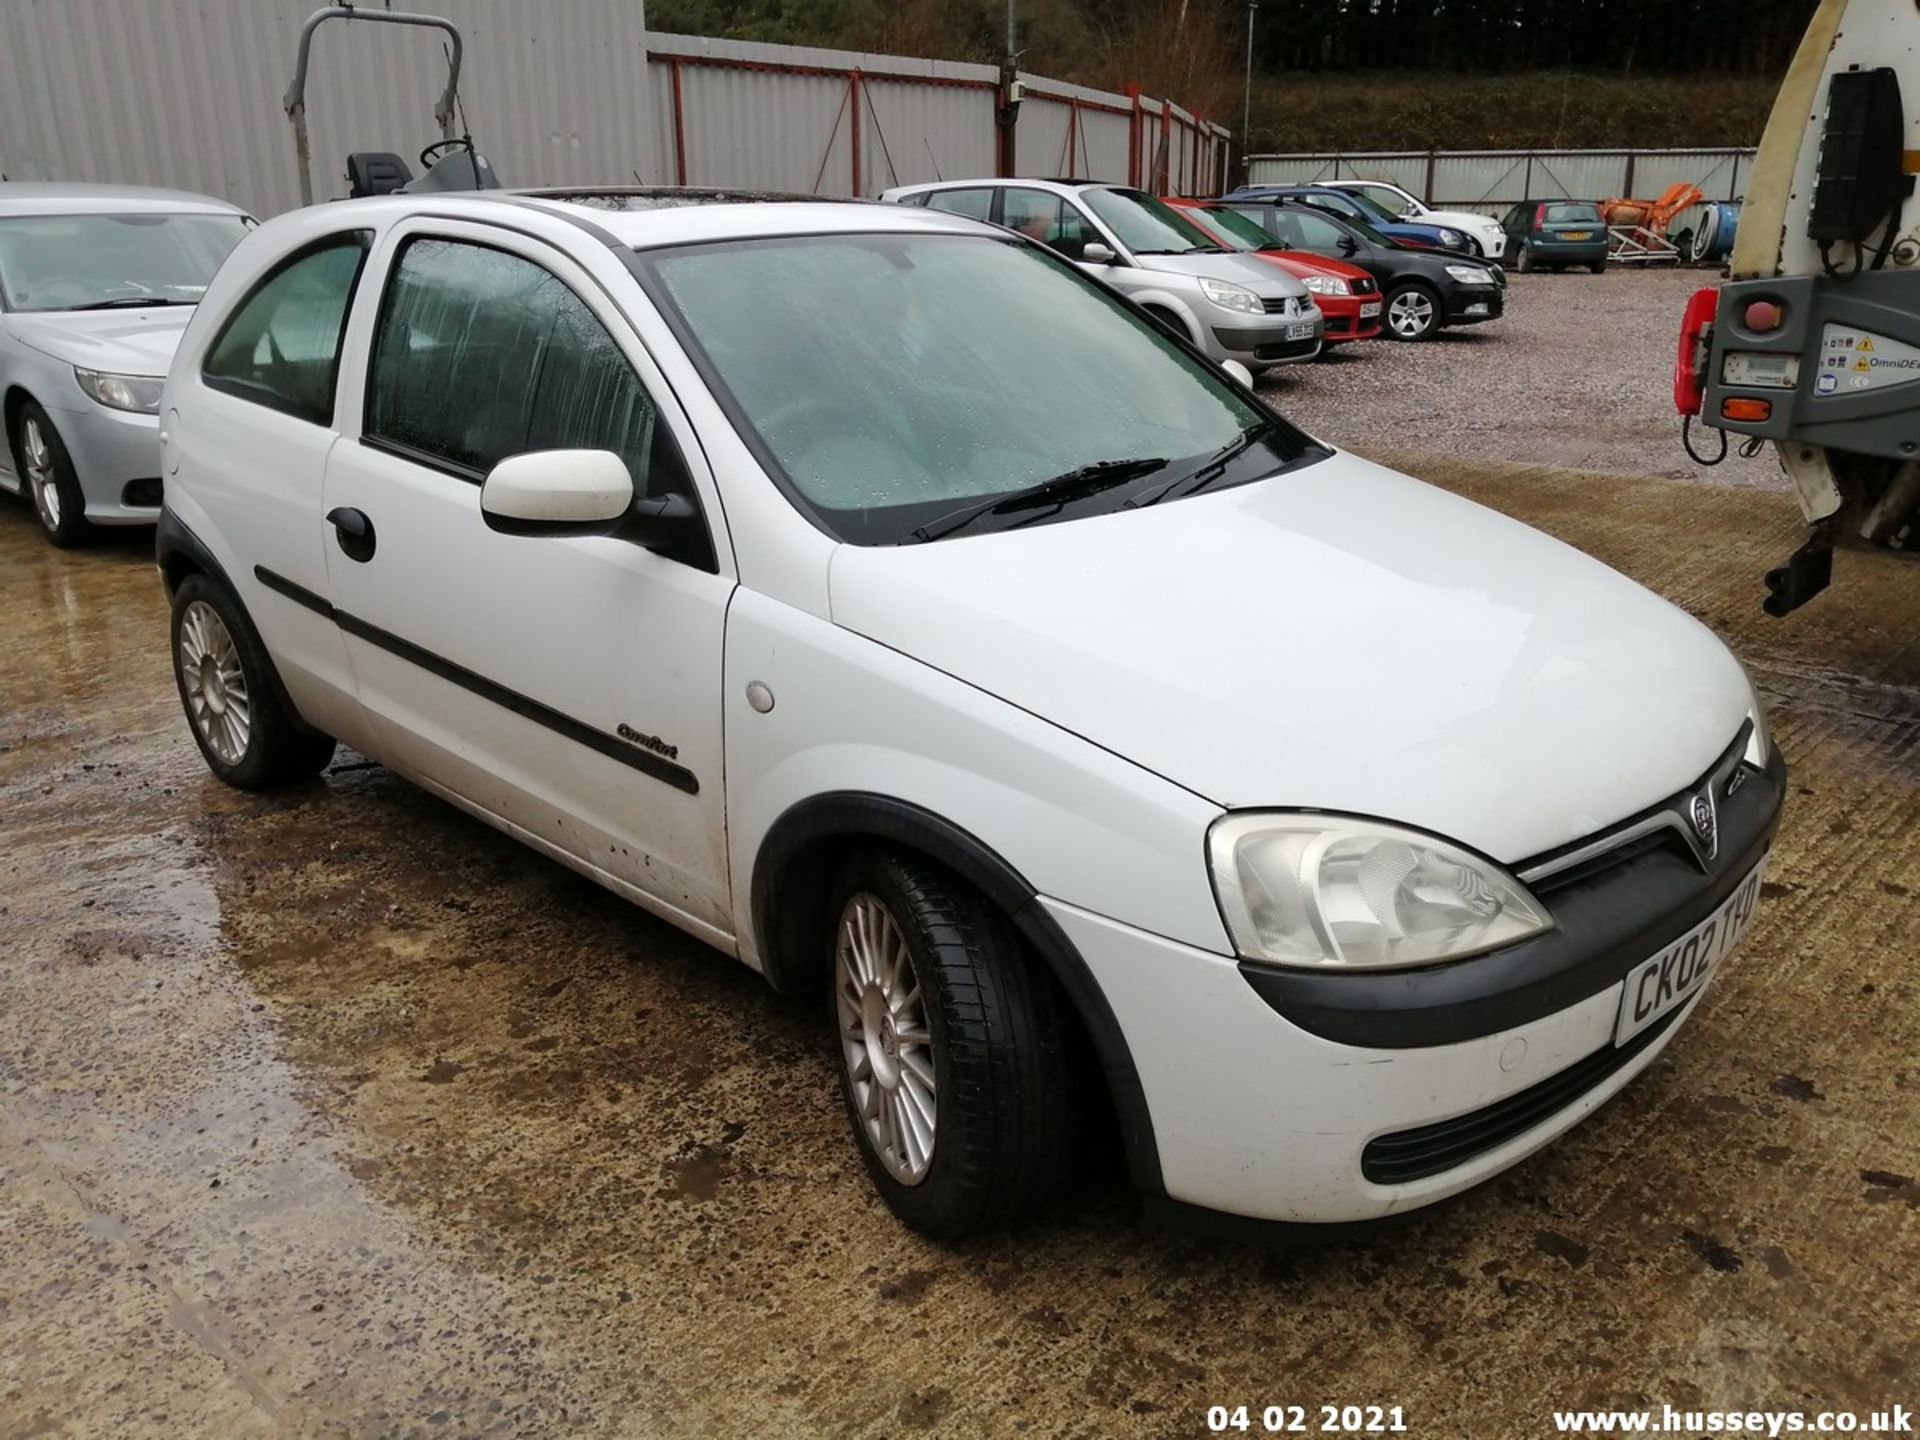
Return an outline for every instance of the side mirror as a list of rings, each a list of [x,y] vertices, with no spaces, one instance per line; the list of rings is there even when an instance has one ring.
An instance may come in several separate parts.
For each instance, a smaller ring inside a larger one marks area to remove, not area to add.
[[[1221,369],[1239,384],[1249,389],[1253,388],[1254,378],[1249,368],[1237,360],[1229,359],[1221,362]]]
[[[479,504],[488,528],[512,535],[553,536],[601,533],[619,523],[634,506],[634,486],[625,461],[608,450],[546,450],[513,455],[497,463],[483,482]]]
[[[1090,264],[1111,264],[1118,258],[1114,250],[1102,242],[1092,240],[1084,246],[1081,255],[1083,261]]]
[[[1358,243],[1353,236],[1342,234],[1337,247],[1342,254],[1350,256],[1356,254],[1359,248]]]

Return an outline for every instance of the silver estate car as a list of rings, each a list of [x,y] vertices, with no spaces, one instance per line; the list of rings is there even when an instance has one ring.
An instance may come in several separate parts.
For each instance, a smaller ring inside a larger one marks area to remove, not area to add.
[[[1277,365],[1310,360],[1320,354],[1325,318],[1305,286],[1275,266],[1224,248],[1170,206],[1140,190],[1091,180],[976,179],[899,187],[882,193],[881,200],[930,208],[1006,226],[1040,241],[1183,334],[1216,362],[1237,361],[1254,374]]]
[[[213,274],[253,222],[241,209],[218,199],[183,192],[103,185],[0,183],[0,439],[0,489],[28,498],[49,540],[63,548],[85,542],[95,525],[155,524],[161,508],[159,393],[178,340]]]

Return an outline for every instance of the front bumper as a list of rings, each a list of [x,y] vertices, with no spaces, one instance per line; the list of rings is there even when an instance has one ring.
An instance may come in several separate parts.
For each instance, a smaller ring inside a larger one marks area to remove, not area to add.
[[[1355,340],[1375,338],[1382,332],[1384,301],[1379,293],[1366,296],[1323,296],[1318,298],[1325,322],[1324,343],[1329,346]],[[1362,318],[1361,311],[1365,305],[1373,306],[1374,314]]]
[[[1449,286],[1443,297],[1446,309],[1445,324],[1450,325],[1462,325],[1482,323],[1500,318],[1504,314],[1505,290],[1503,286],[1474,286],[1455,283]]]
[[[83,399],[77,406],[48,411],[72,461],[85,501],[86,520],[99,525],[157,524],[161,509],[159,416],[111,409]]]
[[[1567,877],[1544,895],[1559,928],[1539,941],[1425,971],[1365,976],[1268,971],[1127,927],[1053,900],[1041,901],[1078,951],[1107,1000],[1133,1060],[1157,1150],[1164,1196],[1178,1205],[1263,1221],[1310,1225],[1372,1221],[1419,1208],[1477,1186],[1549,1143],[1591,1113],[1651,1064],[1696,1009],[1704,988],[1645,1033],[1616,1048],[1615,1028],[1628,973],[1693,928],[1744,882],[1770,845],[1786,781],[1777,754],[1765,773],[1749,772],[1723,806],[1725,849],[1677,901],[1671,881],[1688,862],[1655,843],[1561,873]],[[1309,996],[1276,994],[1262,977],[1301,983]],[[1560,959],[1519,954],[1550,942],[1562,947]],[[1605,932],[1609,912],[1625,934]]]
[[[1246,326],[1213,326],[1210,331],[1220,359],[1234,359],[1253,368],[1309,360],[1318,354],[1324,339],[1325,321],[1323,316],[1312,322],[1312,333],[1309,338],[1297,339],[1290,336],[1290,328],[1307,322],[1299,320],[1251,324]]]

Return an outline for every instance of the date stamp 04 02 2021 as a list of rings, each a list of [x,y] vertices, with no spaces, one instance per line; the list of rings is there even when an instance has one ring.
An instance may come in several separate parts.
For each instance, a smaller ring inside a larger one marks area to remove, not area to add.
[[[1403,1434],[1408,1432],[1404,1407],[1369,1405],[1324,1405],[1309,1407],[1296,1405],[1236,1406],[1215,1405],[1207,1408],[1207,1430],[1216,1433],[1331,1434],[1346,1435]]]

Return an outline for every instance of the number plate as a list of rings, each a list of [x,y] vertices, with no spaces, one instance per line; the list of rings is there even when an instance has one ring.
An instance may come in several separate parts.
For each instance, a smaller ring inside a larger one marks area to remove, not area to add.
[[[1572,231],[1561,233],[1560,239],[1570,242],[1588,241],[1592,238],[1592,231]]]
[[[1720,908],[1700,926],[1628,973],[1616,1024],[1614,1043],[1624,1044],[1666,1014],[1688,1002],[1703,989],[1722,959],[1738,945],[1755,917],[1765,865],[1764,859]]]
[[[1363,303],[1359,311],[1360,317],[1368,319],[1378,317],[1382,312],[1382,302],[1375,301]]]
[[[1289,340],[1303,340],[1313,338],[1317,332],[1318,326],[1313,322],[1303,322],[1289,325],[1286,330],[1286,335]]]

